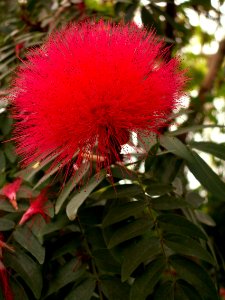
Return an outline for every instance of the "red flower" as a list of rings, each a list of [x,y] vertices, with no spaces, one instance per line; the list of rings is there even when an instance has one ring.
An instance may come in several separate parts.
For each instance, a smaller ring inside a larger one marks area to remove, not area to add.
[[[72,161],[75,151],[80,150],[76,162],[78,168],[84,159],[92,160],[93,155],[97,160],[97,170],[102,166],[102,159],[107,169],[113,161],[121,161],[120,149],[122,145],[128,142],[130,132],[142,133],[148,135],[153,131],[158,132],[159,127],[164,124],[172,109],[176,108],[182,94],[185,79],[184,72],[179,70],[179,60],[175,58],[167,61],[165,46],[163,42],[156,38],[153,32],[149,32],[134,25],[114,25],[101,21],[97,23],[88,22],[69,26],[61,31],[54,34],[47,40],[41,49],[33,50],[28,56],[25,65],[18,71],[12,95],[13,108],[13,117],[18,121],[15,126],[15,134],[18,152],[24,159],[25,165],[37,160],[41,160],[59,154],[55,162],[63,166]]]
[[[46,221],[48,220],[47,209],[45,206],[45,205],[48,200],[47,196],[46,195],[46,190],[43,190],[37,197],[37,198],[32,201],[29,208],[26,211],[23,215],[20,221],[19,220],[19,225],[23,225],[25,223],[32,217],[37,214],[40,214]]]
[[[7,184],[3,187],[2,192],[9,200],[13,207],[17,210],[18,210],[18,205],[16,199],[16,194],[17,192],[20,188],[22,181],[22,179],[20,178],[18,178],[12,183]]]
[[[4,297],[5,300],[12,300],[14,299],[12,291],[10,286],[9,281],[7,270],[4,265],[2,261],[0,259],[0,282],[1,284]]]

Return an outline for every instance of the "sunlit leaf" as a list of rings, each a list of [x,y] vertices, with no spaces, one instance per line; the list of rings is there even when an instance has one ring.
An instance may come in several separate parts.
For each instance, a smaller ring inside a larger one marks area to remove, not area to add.
[[[57,199],[55,206],[55,213],[58,214],[62,206],[67,199],[70,194],[75,187],[79,182],[85,175],[87,173],[89,168],[89,164],[83,164],[76,173],[75,175],[70,178],[70,179],[63,188],[58,198]]]
[[[75,195],[70,199],[68,205],[67,203],[66,211],[67,215],[70,220],[74,220],[76,218],[77,212],[79,208],[87,198],[90,194],[101,182],[105,177],[106,173],[105,171],[100,172],[102,173],[96,175],[92,177],[89,181],[81,190],[77,191]]]

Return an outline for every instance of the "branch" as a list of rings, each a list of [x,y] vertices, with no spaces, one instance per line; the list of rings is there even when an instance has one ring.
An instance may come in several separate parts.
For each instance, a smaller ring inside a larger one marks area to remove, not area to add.
[[[216,78],[224,60],[225,54],[225,39],[224,39],[219,43],[219,47],[217,53],[213,56],[211,61],[209,67],[208,71],[201,85],[199,90],[198,97],[199,101],[192,103],[191,104],[191,108],[195,111],[189,117],[187,121],[183,124],[184,127],[192,125],[200,125],[204,123],[204,105],[207,101],[207,94],[210,93],[214,85]],[[187,133],[179,135],[179,139],[184,142],[185,142],[188,133]]]
[[[205,77],[200,88],[198,96],[202,103],[206,102],[206,94],[211,91],[211,88],[212,90],[216,78],[224,59],[225,55],[225,39],[224,39],[219,43],[219,47],[217,53],[214,55],[210,64],[208,72]]]
[[[175,20],[176,14],[176,6],[174,0],[170,0],[172,1],[168,1],[166,5],[166,9],[165,11],[168,16],[173,20]],[[170,40],[175,41],[175,36],[174,29],[170,21],[166,19],[165,36]],[[174,48],[174,43],[167,43],[170,48],[170,58],[171,56],[173,46]]]

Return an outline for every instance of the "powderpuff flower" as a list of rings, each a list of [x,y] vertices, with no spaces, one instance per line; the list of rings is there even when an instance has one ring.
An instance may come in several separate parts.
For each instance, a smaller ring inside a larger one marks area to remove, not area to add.
[[[21,178],[17,178],[16,180],[11,183],[5,185],[2,190],[2,194],[6,196],[7,197],[14,208],[16,210],[18,210],[18,206],[16,198],[16,194],[20,188],[22,181],[22,179]]]
[[[80,151],[76,157],[76,166],[80,166],[84,160],[92,160],[96,158],[97,171],[103,166],[108,169],[113,162],[121,161],[121,146],[128,143],[131,131],[143,135],[148,135],[152,132],[159,132],[159,128],[164,125],[171,111],[176,108],[183,93],[185,78],[184,72],[180,70],[180,63],[178,58],[168,59],[164,42],[159,40],[154,33],[140,28],[133,24],[115,24],[91,21],[77,24],[73,24],[51,35],[41,48],[30,52],[25,63],[17,72],[11,99],[13,106],[12,115],[16,121],[14,133],[17,144],[17,151],[22,157],[25,165],[35,161],[40,161],[58,156],[53,160],[53,164],[64,166],[72,162],[75,152]]]
[[[14,299],[12,291],[10,286],[9,281],[7,270],[2,261],[0,259],[0,281],[2,289],[2,290],[4,297],[5,300],[12,300]]]
[[[34,216],[38,214],[39,214],[47,221],[49,217],[48,218],[47,212],[47,208],[45,205],[48,200],[47,196],[46,195],[46,190],[44,190],[32,201],[31,202],[29,207],[23,215],[19,222],[19,225],[23,225],[25,223]]]

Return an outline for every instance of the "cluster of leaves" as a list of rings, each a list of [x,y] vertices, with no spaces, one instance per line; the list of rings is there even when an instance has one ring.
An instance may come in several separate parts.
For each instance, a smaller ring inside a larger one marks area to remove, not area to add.
[[[206,199],[200,196],[198,191],[191,191],[188,185],[186,173],[188,169],[208,192],[206,196],[214,202],[214,207],[224,208],[225,184],[200,156],[199,151],[208,153],[221,160],[225,160],[225,145],[191,140],[186,143],[181,142],[178,138],[195,130],[202,131],[205,125],[196,125],[163,134],[159,140],[153,140],[148,155],[130,166],[112,166],[112,174],[101,173],[87,180],[88,166],[80,170],[77,176],[64,182],[65,176],[58,174],[58,167],[47,172],[50,161],[42,162],[22,171],[18,167],[18,159],[12,142],[0,143],[0,189],[20,176],[23,184],[17,194],[18,210],[14,209],[4,195],[3,190],[0,191],[0,231],[8,247],[3,248],[2,260],[9,274],[10,286],[13,292],[15,300],[38,299],[44,300],[59,299],[77,299],[141,300],[147,299],[164,300],[213,300],[219,298],[217,284],[223,282],[225,276],[222,268],[223,258],[215,253],[211,237],[215,223],[204,211],[211,206],[206,206]],[[212,9],[219,15],[209,1],[188,0],[178,6],[171,0],[166,6],[162,6],[155,0],[143,5],[140,1],[71,1],[39,1],[29,0],[27,1],[0,1],[0,8],[4,6],[0,13],[0,52],[1,56],[0,71],[1,88],[0,119],[0,142],[11,139],[12,122],[7,111],[8,103],[4,100],[13,71],[18,63],[18,57],[23,59],[27,49],[39,46],[45,36],[55,28],[66,22],[85,19],[90,16],[112,18],[117,22],[122,18],[130,22],[139,9],[142,21],[148,27],[154,26],[158,34],[164,36],[168,43],[177,42],[177,49],[185,46],[198,29],[191,26],[184,9],[190,7],[206,15]],[[19,225],[22,216],[29,207],[29,201],[37,196],[46,186],[49,200],[45,205],[50,222],[45,222],[41,215],[36,215],[23,225]],[[198,88],[206,70],[206,62],[201,63],[198,56],[198,66],[192,54],[186,54],[191,67],[194,88]],[[210,35],[200,32],[204,41],[211,40]],[[1,290],[0,299],[5,299]],[[87,182],[84,186],[79,182]]]
[[[153,143],[144,164],[145,172],[139,172],[141,162],[137,162],[134,170],[116,165],[112,166],[113,186],[104,171],[90,179],[83,187],[79,187],[79,183],[87,174],[87,166],[74,178],[68,180],[61,192],[59,188],[63,183],[63,178],[54,176],[58,172],[57,168],[47,172],[50,161],[31,167],[14,175],[23,178],[23,184],[17,195],[19,208],[17,212],[6,199],[0,199],[0,229],[7,243],[13,250],[4,249],[3,261],[10,273],[10,283],[16,299],[118,299],[200,299],[219,299],[215,283],[219,266],[211,242],[202,224],[214,226],[213,220],[199,209],[206,199],[191,191],[186,191],[183,170],[186,165],[195,176],[219,201],[224,199],[225,185],[192,148],[212,153],[224,160],[224,145],[195,142],[185,145],[175,137],[176,131],[161,136],[159,140]],[[23,225],[17,224],[28,207],[30,198],[35,196],[48,185],[49,202],[46,206],[51,221],[46,223],[39,214]]]

